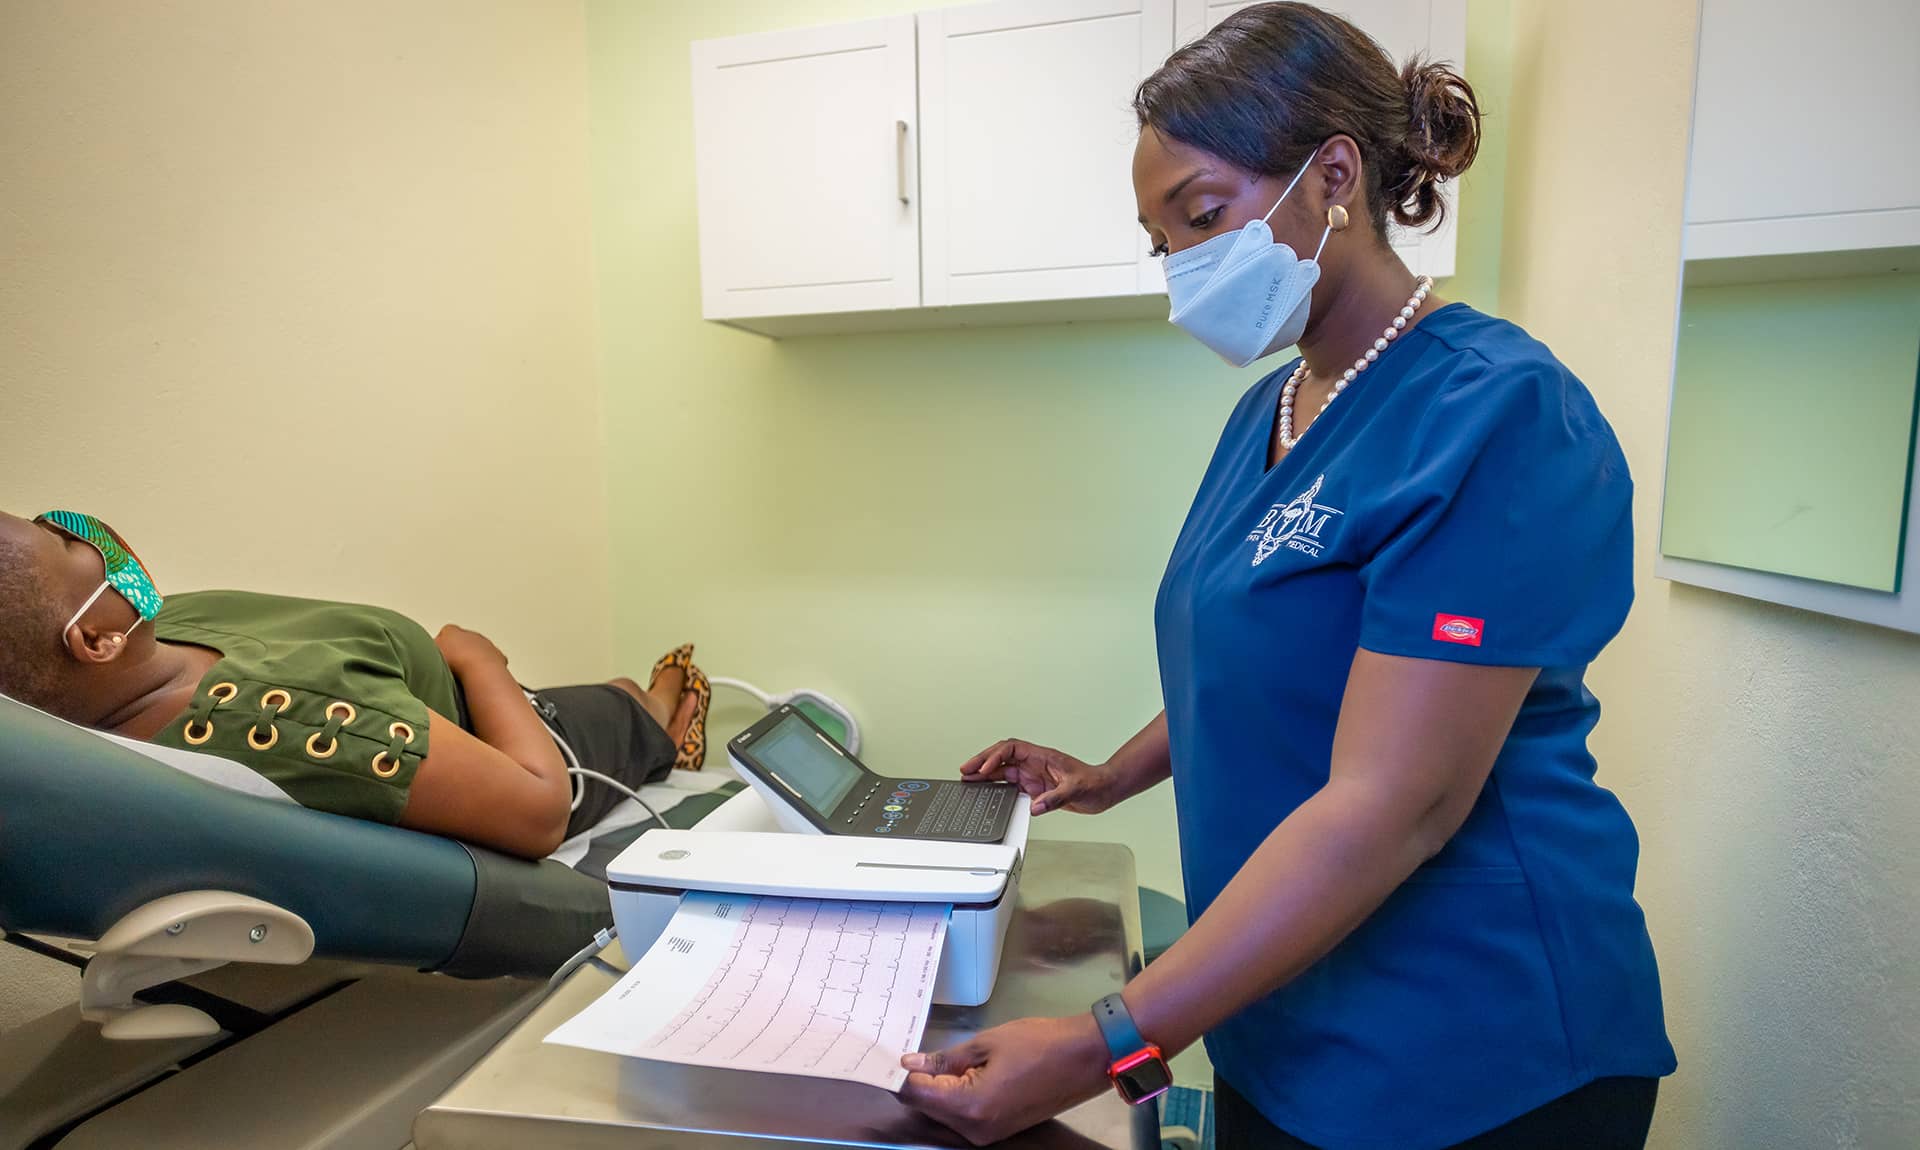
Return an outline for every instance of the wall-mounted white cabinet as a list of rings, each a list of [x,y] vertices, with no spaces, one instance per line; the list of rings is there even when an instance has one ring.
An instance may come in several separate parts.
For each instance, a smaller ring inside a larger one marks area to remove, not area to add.
[[[915,25],[911,15],[887,19],[698,42],[693,45],[693,108],[704,316],[716,319],[911,308],[920,304],[918,210],[913,151],[917,139]]]
[[[1375,38],[1399,67],[1415,54],[1462,69],[1466,63],[1466,0],[1320,0],[1320,6],[1343,16]],[[1389,223],[1389,240],[1412,272],[1441,278],[1455,274],[1457,185],[1451,181],[1441,187],[1447,213],[1439,226],[1427,231],[1408,230]],[[1253,0],[1235,0],[1223,3],[1206,0],[1177,0],[1177,40],[1182,45],[1198,38],[1233,13],[1250,6]]]
[[[1164,278],[1138,222],[1129,173],[1135,136],[1132,93],[1177,44],[1243,5],[1183,0],[999,0],[853,24],[770,32],[693,44],[692,78],[704,317],[771,334],[1165,314]],[[1465,0],[1343,0],[1347,14],[1400,57],[1417,51],[1460,63],[1465,55]],[[1414,270],[1441,277],[1453,271],[1452,223],[1433,235],[1395,238]]]
[[[1833,0],[1817,5],[1798,0],[1703,0],[1685,226],[1686,258],[1703,260],[1920,246],[1920,131],[1915,125],[1920,112],[1920,4],[1910,0]]]
[[[1088,298],[1163,292],[1165,281],[1136,218],[1130,171],[1136,128],[1129,101],[1135,87],[1165,59],[1172,46],[1172,0],[1002,0],[920,14],[919,20],[921,159],[925,197],[922,214],[923,298],[926,306]]]

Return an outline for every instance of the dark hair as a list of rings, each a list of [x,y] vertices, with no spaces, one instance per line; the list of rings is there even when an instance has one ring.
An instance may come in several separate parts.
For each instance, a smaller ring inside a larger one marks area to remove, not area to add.
[[[0,540],[0,693],[25,703],[58,713],[56,677],[60,621],[57,606],[50,602],[47,585],[34,565],[25,545]]]
[[[1437,184],[1465,172],[1476,156],[1480,138],[1480,111],[1471,85],[1453,68],[1416,57],[1399,70],[1381,46],[1345,19],[1304,3],[1260,3],[1233,13],[1202,38],[1176,51],[1138,88],[1133,102],[1140,124],[1259,175],[1291,177],[1326,139],[1342,134],[1354,139],[1362,153],[1368,216],[1383,235],[1388,217],[1412,228],[1438,222],[1445,215]]]

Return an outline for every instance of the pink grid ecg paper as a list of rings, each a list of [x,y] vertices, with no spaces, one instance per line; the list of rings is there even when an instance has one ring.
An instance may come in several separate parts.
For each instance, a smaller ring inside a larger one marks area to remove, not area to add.
[[[551,1040],[658,1060],[729,1068],[852,1080],[896,1090],[906,1077],[898,1058],[917,1046],[925,1026],[950,909],[945,905],[690,894],[658,941],[600,1001],[550,1036]]]

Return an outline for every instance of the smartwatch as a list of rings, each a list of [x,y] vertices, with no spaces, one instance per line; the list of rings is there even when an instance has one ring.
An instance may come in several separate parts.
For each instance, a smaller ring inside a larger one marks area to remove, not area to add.
[[[1167,1091],[1172,1086],[1172,1075],[1160,1048],[1146,1041],[1133,1021],[1121,995],[1116,993],[1100,1000],[1092,1007],[1092,1013],[1105,1041],[1110,1057],[1108,1075],[1119,1095],[1129,1104],[1138,1105],[1151,1101]]]

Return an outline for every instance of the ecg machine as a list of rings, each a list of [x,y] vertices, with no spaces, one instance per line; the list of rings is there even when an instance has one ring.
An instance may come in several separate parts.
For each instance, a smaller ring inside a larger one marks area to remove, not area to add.
[[[736,771],[765,799],[787,829],[798,832],[988,843],[1003,841],[1016,806],[1025,806],[1023,794],[1015,787],[994,783],[883,777],[869,770],[799,710],[789,705],[777,707],[728,743],[729,757]]]
[[[784,707],[756,726],[762,733],[747,741],[761,762],[778,761],[792,790],[768,782],[736,759],[736,768],[753,783],[702,820],[695,830],[649,830],[611,862],[606,871],[617,929],[628,955],[640,955],[660,937],[688,891],[812,899],[944,903],[952,907],[933,994],[935,1003],[977,1007],[992,993],[1015,904],[1031,814],[1013,787],[953,782],[954,786],[1006,794],[1009,804],[994,818],[1002,833],[993,841],[958,841],[903,832],[823,833],[821,810],[802,805],[810,792],[826,810],[860,805],[854,788],[879,778],[839,751],[857,774],[853,785],[842,787],[849,768],[809,752],[809,763],[826,767],[813,775],[790,750],[765,754],[767,732],[820,733],[795,712],[803,726],[782,726]],[[881,783],[928,782],[926,791],[904,790],[909,797],[930,795],[945,782],[888,779]],[[909,818],[869,818],[873,824],[920,825]],[[911,812],[935,810],[903,804]]]

